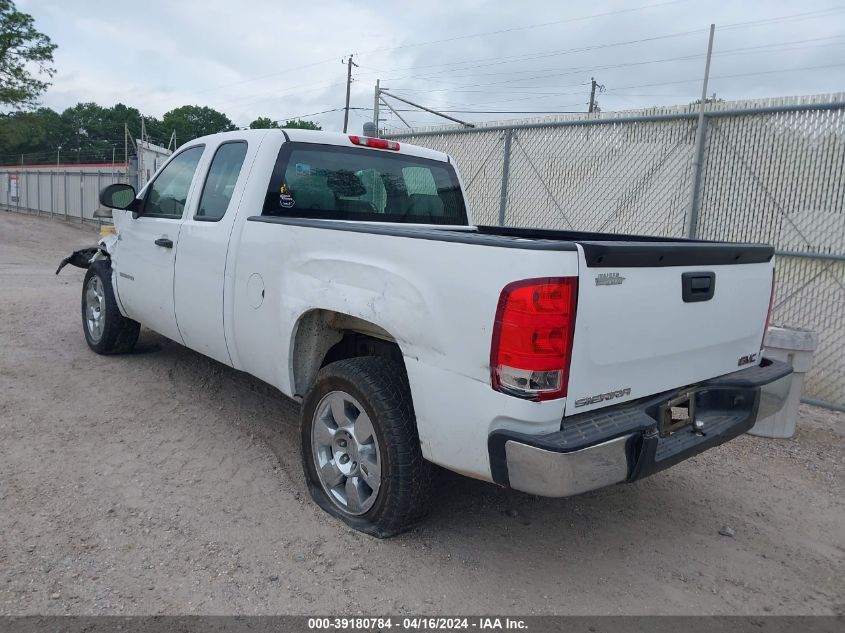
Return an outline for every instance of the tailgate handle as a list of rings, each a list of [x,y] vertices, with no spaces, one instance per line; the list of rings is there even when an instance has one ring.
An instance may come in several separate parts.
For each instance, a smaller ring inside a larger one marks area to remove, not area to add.
[[[682,297],[684,302],[695,302],[708,301],[714,296],[715,286],[715,272],[692,272],[682,273]]]

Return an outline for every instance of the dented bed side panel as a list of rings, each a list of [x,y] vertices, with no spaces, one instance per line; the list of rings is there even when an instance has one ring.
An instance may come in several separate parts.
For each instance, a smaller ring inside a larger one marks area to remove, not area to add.
[[[577,252],[515,250],[476,245],[299,226],[248,222],[244,223],[234,264],[233,322],[234,340],[229,342],[237,367],[277,386],[286,395],[297,396],[295,368],[296,338],[303,317],[317,310],[344,315],[371,325],[397,342],[405,359],[424,456],[434,462],[472,477],[491,479],[486,439],[493,429],[507,429],[530,433],[550,432],[559,428],[565,401],[531,402],[504,395],[491,388],[489,356],[494,319],[501,289],[513,280],[553,275],[577,276]],[[502,251],[514,256],[503,259]]]

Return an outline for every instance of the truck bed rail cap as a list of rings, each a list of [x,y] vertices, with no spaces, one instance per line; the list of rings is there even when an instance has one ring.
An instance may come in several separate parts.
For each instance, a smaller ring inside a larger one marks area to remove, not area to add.
[[[774,248],[768,245],[756,244],[693,242],[622,242],[578,241],[583,248],[587,266],[593,268],[657,267],[746,264],[769,262],[774,254]]]
[[[273,216],[250,216],[247,221],[352,232],[375,234],[398,237],[470,244],[474,245],[531,250],[562,251],[577,251],[576,245],[570,242],[551,240],[523,239],[517,237],[489,235],[458,227],[454,229],[418,226],[410,227],[399,224],[393,225],[335,220],[296,218]]]

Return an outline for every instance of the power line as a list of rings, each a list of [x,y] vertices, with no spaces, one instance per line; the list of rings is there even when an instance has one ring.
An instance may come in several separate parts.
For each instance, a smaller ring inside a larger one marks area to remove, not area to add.
[[[714,53],[714,56],[727,56],[764,53],[788,51],[825,46],[840,46],[843,42],[833,42],[829,40],[844,40],[844,35],[797,40],[730,49]],[[535,69],[535,72],[555,71],[549,75],[536,75],[532,77],[520,77],[520,80],[525,80],[573,74],[579,71],[591,71],[675,61],[697,60],[705,56],[700,53],[686,55],[600,66],[588,65],[565,68],[557,68]],[[524,69],[487,73],[474,73],[467,75],[460,75],[450,74],[451,77],[469,77],[525,74]],[[417,81],[429,81],[442,83],[444,74],[436,76],[425,76],[415,77]],[[384,81],[397,81],[401,78],[391,78]],[[498,85],[493,83],[476,85]],[[799,44],[809,44],[806,46],[796,46]]]
[[[694,29],[638,39],[565,49],[503,57],[499,56],[442,64],[400,68],[395,70],[414,70],[419,68],[453,66],[453,65],[472,64],[476,62],[491,62],[455,69],[460,71],[499,65],[509,63],[539,59],[615,47],[689,36],[695,34],[703,33],[707,29]],[[415,76],[396,77],[385,79],[385,81],[395,81],[405,79],[435,78],[449,74],[454,71],[445,71],[445,72]]]
[[[318,116],[324,114],[336,112],[340,111],[345,109],[343,107],[335,108],[312,113],[293,116],[289,116],[278,119],[273,122],[280,123],[285,122],[293,120],[302,119],[309,117]],[[362,109],[360,108],[349,108],[352,109]]]
[[[711,76],[711,79],[724,79],[774,74],[831,68],[845,66],[845,63],[838,63],[834,64],[827,64],[784,69],[779,69],[767,71],[760,71],[748,73],[740,73],[727,75]],[[700,77],[698,78],[673,81],[664,81],[653,83],[618,87],[619,90],[647,87],[687,83],[701,81]],[[609,89],[610,92],[617,89]]]
[[[406,44],[393,47],[387,47],[365,51],[365,54],[398,50],[404,48],[425,46],[464,39],[487,36],[537,28],[559,24],[588,20],[613,15],[636,12],[648,9],[684,3],[692,0],[671,0],[669,1],[636,7],[572,18],[568,18],[554,21],[479,33],[463,35],[445,39]],[[337,56],[313,62],[279,71],[196,91],[195,94],[202,94],[278,76],[332,62],[336,60]]]
[[[324,80],[326,81],[308,83],[290,87],[280,91],[275,91],[256,93],[249,95],[245,95],[224,101],[212,103],[211,106],[215,107],[242,101],[245,101],[239,105],[244,105],[278,97],[287,95],[292,93],[301,94],[307,92],[311,92],[315,90],[332,88],[343,84],[343,82],[332,80]]]
[[[335,61],[336,57],[306,64],[293,68],[289,68],[284,71],[280,71],[247,79],[227,84],[222,84],[218,86],[201,90],[195,92],[195,94],[201,94],[257,81],[264,79],[305,69]]]
[[[428,93],[439,92],[443,92],[467,94],[479,93],[480,94],[494,94],[499,93],[535,95],[558,95],[563,93],[557,92],[548,92],[549,88],[544,86],[520,86],[512,88],[504,88],[498,91],[484,90],[464,90],[459,87],[435,89],[417,89],[403,86],[399,86],[394,89],[406,92]],[[591,85],[588,81],[571,84],[566,84],[557,87],[561,88],[583,86]]]
[[[468,66],[459,70],[493,66],[516,61],[525,61],[621,46],[706,33],[708,29],[701,28],[624,41],[534,53],[524,54],[506,57],[497,56],[437,64],[406,67],[392,70],[414,70],[424,68],[444,67],[482,62],[492,62],[475,66]],[[751,27],[762,26],[783,22],[818,18],[845,11],[845,7],[841,6],[826,9],[778,16],[756,20],[728,24],[719,27],[720,31]],[[384,81],[392,81],[415,77],[388,78]]]
[[[729,79],[733,78],[803,71],[839,67],[845,66],[845,63],[817,65],[794,68],[779,69],[768,71],[759,71],[747,73],[741,73],[726,75],[711,76],[711,79]],[[642,84],[619,86],[615,88],[607,89],[607,94],[621,90],[696,82],[701,81],[700,77],[686,79],[665,81]],[[503,103],[536,99],[538,100],[556,96],[567,96],[581,93],[576,92],[562,92],[558,93],[540,93],[527,97],[489,102],[486,103]]]
[[[664,2],[570,18],[503,29],[388,47],[368,50],[368,54],[436,44],[473,38],[502,34],[567,23],[571,23],[684,3],[690,0],[675,0],[668,2]],[[661,35],[652,37],[580,48],[520,55],[504,58],[496,57],[494,63],[486,65],[497,65],[541,58],[618,46],[622,46],[701,33],[705,29],[695,29],[688,31]],[[285,90],[240,96],[211,105],[218,106],[236,103],[244,105],[277,98],[295,92],[299,93],[333,87],[338,83],[319,82],[291,87]],[[760,19],[721,26],[721,30],[770,25],[786,21],[816,18],[826,16],[843,11],[845,7],[831,7],[826,9]],[[196,94],[203,94],[322,65],[337,60],[336,56],[279,71],[196,91]],[[468,70],[485,65],[471,66],[466,65],[482,60],[468,60],[423,66],[416,66],[408,69],[464,66],[455,70]]]
[[[562,72],[555,72],[546,74],[529,76],[486,83],[467,84],[466,87],[494,86],[534,80],[573,75],[591,70],[595,71],[674,62],[679,61],[692,61],[702,59],[702,54],[681,56],[615,64],[610,64],[602,66],[588,66],[566,69]],[[772,48],[779,45],[770,44],[722,51],[712,56],[717,57],[754,54],[799,50],[812,47],[808,46],[787,46],[783,43],[784,48]],[[463,86],[454,86],[452,87],[426,90],[426,92],[437,91],[448,91],[463,92]],[[815,38],[819,40],[834,39],[842,39],[843,36],[834,36],[834,38]],[[518,89],[528,89],[532,86],[514,86]],[[840,45],[844,43],[827,43],[826,46],[832,45]],[[803,40],[807,42],[814,40]]]
[[[807,19],[812,19],[816,17],[825,17],[829,15],[845,11],[845,6],[841,5],[818,10],[787,15],[735,23],[720,25],[719,31],[729,30],[751,26],[765,26],[770,24]]]
[[[516,55],[508,57],[485,58],[409,67],[408,70],[453,67],[439,73],[432,71],[418,76],[394,77],[393,80],[410,79],[416,81],[440,81],[437,76],[458,77],[454,73],[492,66],[498,66],[607,48],[627,46],[703,33],[706,29],[689,30],[643,38],[560,50]],[[624,14],[685,3],[690,0],[674,0],[618,10],[484,32],[370,50],[365,54],[371,54],[515,32]],[[593,67],[572,68],[570,72],[563,72],[491,82],[430,89],[395,88],[403,92],[454,92],[491,94],[491,90],[462,90],[461,88],[504,86],[515,83],[561,76],[589,70],[598,70],[698,59],[701,54]],[[721,31],[767,26],[785,22],[826,17],[845,11],[845,7],[838,6],[824,9],[771,17],[719,26]],[[279,99],[293,93],[300,94],[339,86],[342,82],[313,82],[289,87],[283,90],[240,96],[213,105],[237,103],[242,106],[263,101]],[[336,60],[337,56],[323,60],[316,61],[280,71],[197,91],[201,94],[322,65]],[[540,86],[514,86],[515,90],[507,89],[507,93],[530,95],[524,98],[494,101],[489,103],[504,103],[577,94],[572,92],[529,92],[529,90],[542,90]],[[718,52],[713,56],[752,54],[748,51],[775,52],[779,46],[837,39],[840,35],[827,38],[816,38],[788,43],[770,44]],[[718,76],[712,79],[723,79],[815,69],[839,67],[844,64],[830,64],[818,66]],[[455,110],[446,112],[489,114],[545,114],[553,111]],[[693,79],[611,88],[609,96],[626,96],[615,91],[631,88],[687,83],[700,80]],[[343,108],[336,108],[299,116],[303,118],[335,112]],[[75,157],[76,153],[68,149],[71,154]]]
[[[398,50],[403,48],[424,46],[465,39],[512,32],[560,24],[593,19],[613,15],[636,12],[648,9],[689,2],[691,0],[671,0],[671,1],[601,13],[524,26],[459,36],[443,39],[368,50],[365,54]],[[250,78],[197,91],[195,94],[202,94],[269,78],[328,63],[334,61],[337,57],[333,57],[276,72]]]
[[[437,112],[473,114],[570,114],[578,113],[583,114],[583,111],[575,111],[571,112],[563,111],[559,109],[555,110],[474,110],[452,109],[439,109]],[[419,109],[405,108],[396,108],[395,112],[413,112],[420,113]],[[372,111],[374,108],[365,108],[350,108],[353,110]],[[569,107],[574,107],[580,105],[580,103],[575,103],[562,106],[562,108]]]
[[[438,74],[441,76],[502,63],[513,63],[608,48],[626,46],[674,38],[685,37],[704,32],[706,28],[683,31],[630,40],[560,50],[518,55],[507,57],[486,58],[412,67],[408,69],[434,68],[452,69]],[[681,3],[688,0],[678,0],[674,2],[666,2],[566,19],[466,35],[371,50],[366,53],[375,53],[499,34],[604,17]],[[281,91],[273,91],[241,96],[212,104],[218,106],[236,103],[241,106],[272,100],[294,93],[298,94],[336,87],[341,82],[313,82],[290,87]],[[737,29],[774,24],[789,21],[822,17],[843,11],[845,7],[832,7],[825,9],[739,22],[722,26],[720,30]],[[207,92],[313,67],[335,60],[336,57],[305,64],[282,71],[227,84],[200,92]],[[433,82],[439,75],[431,72],[426,75],[392,78],[396,80],[405,78]],[[486,87],[494,85],[506,85],[508,81],[471,84],[466,86]],[[471,92],[455,87],[437,89],[443,91]],[[653,60],[639,63],[662,63],[667,60]],[[509,82],[525,81],[530,78],[520,78]],[[492,63],[477,64],[486,60],[496,60]],[[399,89],[407,91],[416,91],[410,88]],[[716,55],[725,55],[729,52],[721,52]],[[609,67],[623,67],[623,65],[612,65]],[[771,44],[759,48],[771,48]],[[531,87],[519,87],[526,91]],[[541,79],[546,77],[537,76],[532,78]],[[692,59],[700,56],[688,56]]]
[[[807,42],[822,41],[842,38],[842,36],[834,36],[826,38],[815,38],[768,44],[756,46],[731,49],[716,54],[726,56],[756,52],[771,52],[779,47],[790,46]],[[596,70],[600,70],[643,65],[673,61],[700,59],[701,55],[690,55],[677,57],[617,64],[595,67]],[[535,97],[543,97],[575,94],[570,92],[566,93],[556,92],[527,92],[532,86],[518,86],[508,90],[508,94],[529,94]],[[489,90],[472,91],[463,89],[463,86],[453,86],[448,88],[426,89],[418,89],[398,87],[397,90],[415,92],[437,92],[442,91],[466,93],[472,92],[489,93]],[[468,86],[485,86],[500,85],[516,81],[545,78],[551,76],[558,76],[574,74],[588,68],[581,69],[550,75],[527,77],[523,79],[502,81],[485,84],[468,84]],[[570,84],[562,87],[566,87],[591,84],[587,82],[578,84]],[[679,81],[679,83],[698,81],[699,78]],[[771,72],[788,72],[790,69],[779,69]],[[651,85],[661,85],[665,83],[675,83],[670,81]],[[795,46],[785,50],[795,50]],[[750,73],[746,76],[750,76],[758,73]]]
[[[597,18],[636,12],[644,10],[689,2],[691,0],[669,0],[671,1],[594,14],[522,26],[464,35],[423,42],[405,44],[393,47],[388,47],[364,51],[363,54],[368,54],[398,50],[406,48],[425,46],[479,37],[509,33],[567,23],[589,20]]]

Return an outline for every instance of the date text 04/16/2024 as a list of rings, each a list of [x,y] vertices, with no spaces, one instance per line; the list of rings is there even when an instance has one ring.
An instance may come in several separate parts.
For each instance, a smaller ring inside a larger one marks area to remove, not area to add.
[[[400,630],[427,631],[470,630],[523,630],[527,628],[525,621],[519,618],[479,617],[472,618],[460,617],[421,617],[396,618],[388,617],[356,617],[346,618],[340,617],[308,618],[308,630],[368,630],[372,629],[389,630],[395,627]]]

